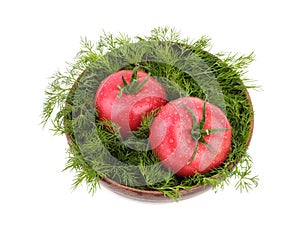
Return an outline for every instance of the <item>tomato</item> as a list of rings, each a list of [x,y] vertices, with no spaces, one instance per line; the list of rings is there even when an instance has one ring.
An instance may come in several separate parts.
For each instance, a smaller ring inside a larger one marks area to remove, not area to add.
[[[231,147],[231,138],[232,132],[230,124],[226,116],[220,108],[199,98],[193,97],[184,97],[171,101],[163,106],[152,122],[149,135],[150,145],[153,150],[154,154],[160,158],[161,163],[178,175],[185,176],[190,176],[196,173],[204,173],[221,165],[228,155]]]
[[[120,127],[120,133],[123,137],[127,137],[132,130],[137,130],[141,122],[143,116],[155,109],[164,105],[167,99],[165,91],[161,84],[145,72],[135,69],[133,70],[122,70],[112,74],[105,78],[100,84],[96,93],[95,100],[95,106],[100,120],[108,120],[116,124]]]

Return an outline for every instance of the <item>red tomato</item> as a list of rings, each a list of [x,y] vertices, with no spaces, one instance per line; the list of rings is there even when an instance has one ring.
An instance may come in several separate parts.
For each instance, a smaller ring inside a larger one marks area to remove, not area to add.
[[[219,166],[226,158],[230,151],[232,131],[228,120],[224,113],[216,106],[196,97],[184,97],[171,101],[163,106],[153,121],[150,130],[150,144],[153,151],[161,160],[162,164],[169,168],[175,173],[182,176],[190,176],[196,173],[204,173]]]
[[[141,122],[142,116],[165,104],[167,99],[165,91],[161,84],[145,72],[134,70],[122,70],[110,75],[101,82],[96,93],[95,102],[95,106],[100,120],[106,119],[120,126],[120,132],[123,137],[128,136],[131,130],[136,130],[139,126]]]

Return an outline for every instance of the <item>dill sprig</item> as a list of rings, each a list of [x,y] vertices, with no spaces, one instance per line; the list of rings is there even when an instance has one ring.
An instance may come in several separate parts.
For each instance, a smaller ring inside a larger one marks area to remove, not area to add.
[[[254,117],[251,102],[247,95],[247,88],[255,88],[255,85],[248,85],[249,81],[245,76],[247,66],[254,60],[254,54],[245,55],[217,53],[213,55],[209,52],[211,48],[210,40],[206,35],[195,41],[183,37],[174,28],[160,27],[152,30],[149,36],[131,38],[124,34],[116,36],[104,32],[97,42],[93,43],[85,38],[81,39],[81,49],[76,56],[73,63],[69,63],[65,73],[58,72],[53,75],[45,93],[46,97],[42,114],[42,125],[51,122],[53,133],[67,135],[69,141],[68,158],[65,170],[72,170],[76,172],[73,185],[75,189],[81,182],[86,182],[89,192],[94,193],[99,186],[99,179],[106,177],[125,185],[141,189],[157,190],[163,192],[167,196],[176,200],[181,197],[180,190],[188,190],[198,185],[210,185],[216,190],[221,189],[232,181],[236,181],[235,188],[241,191],[252,189],[258,185],[258,177],[251,174],[252,161],[247,149],[252,132],[251,127]],[[141,125],[129,138],[122,139],[117,126],[108,121],[96,121],[97,114],[93,106],[94,96],[100,82],[110,74],[123,69],[134,69],[137,65],[145,69],[164,86],[169,100],[185,96],[193,96],[206,99],[222,109],[230,122],[232,129],[232,145],[230,153],[225,162],[220,166],[204,174],[198,174],[188,177],[181,177],[174,174],[160,164],[158,159],[152,152],[147,138],[152,119],[157,111],[143,118]]]

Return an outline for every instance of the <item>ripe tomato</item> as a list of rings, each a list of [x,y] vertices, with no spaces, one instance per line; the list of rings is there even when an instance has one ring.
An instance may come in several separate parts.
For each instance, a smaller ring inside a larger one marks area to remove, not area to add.
[[[150,130],[150,144],[153,151],[161,160],[162,164],[169,168],[176,174],[184,176],[190,176],[196,173],[204,173],[219,166],[226,158],[230,151],[232,131],[228,120],[224,113],[218,107],[199,98],[191,97],[184,97],[171,101],[163,106],[153,121]]]
[[[135,70],[122,70],[108,76],[100,84],[96,93],[95,102],[95,106],[100,120],[106,119],[120,126],[120,134],[124,137],[128,136],[131,130],[136,130],[139,126],[142,120],[142,116],[165,104],[167,99],[165,91],[161,84],[153,78],[149,76],[146,72],[139,71]]]

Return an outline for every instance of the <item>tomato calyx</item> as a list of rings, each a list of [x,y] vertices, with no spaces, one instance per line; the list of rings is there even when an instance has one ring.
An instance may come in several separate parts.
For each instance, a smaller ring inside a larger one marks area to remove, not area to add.
[[[194,149],[193,154],[187,163],[188,166],[194,159],[197,153],[198,145],[199,147],[199,142],[203,143],[208,149],[214,153],[216,153],[216,150],[209,144],[208,144],[204,138],[204,137],[214,133],[219,132],[225,131],[231,129],[229,128],[207,129],[203,128],[206,120],[206,100],[204,100],[204,104],[202,110],[202,118],[200,122],[197,122],[196,117],[194,113],[188,106],[184,105],[181,105],[191,114],[192,118],[192,124],[191,135],[194,140],[195,140],[196,144],[195,148]]]
[[[141,66],[136,66],[132,71],[132,75],[130,80],[129,83],[127,83],[124,77],[125,76],[122,76],[122,80],[123,86],[119,85],[118,86],[119,91],[118,96],[120,98],[124,91],[125,94],[136,94],[140,92],[143,87],[150,77],[150,76],[149,72],[147,76],[140,84],[140,79],[139,79],[137,74],[138,70]]]

